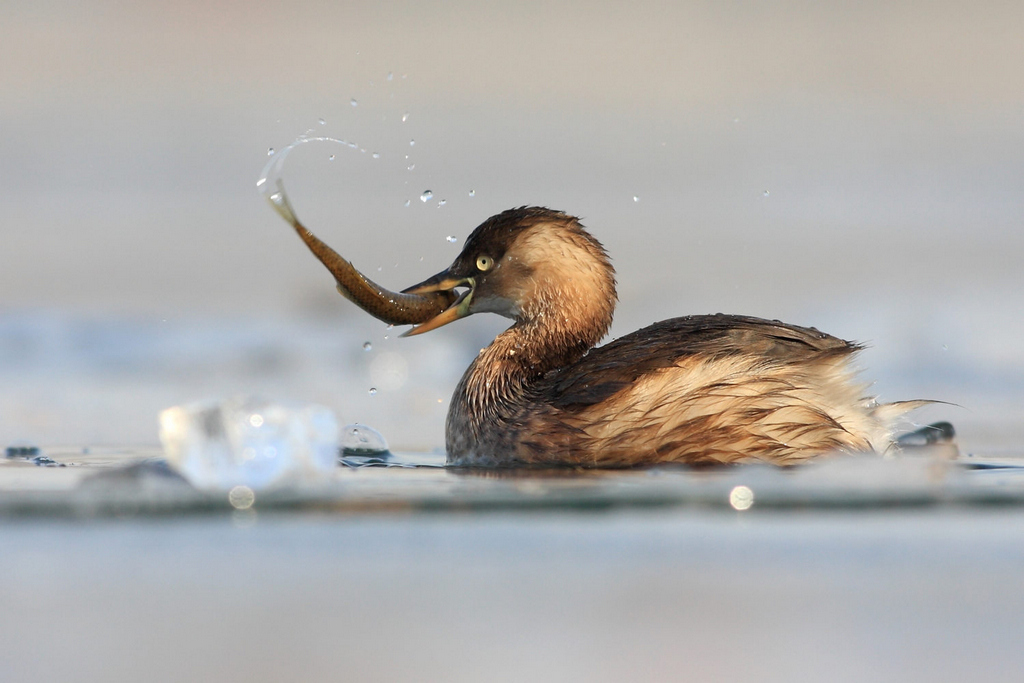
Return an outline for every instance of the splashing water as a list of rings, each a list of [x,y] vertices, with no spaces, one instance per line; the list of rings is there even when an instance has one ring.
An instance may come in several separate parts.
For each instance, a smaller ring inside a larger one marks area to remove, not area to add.
[[[265,165],[259,178],[256,183],[257,187],[271,203],[279,214],[283,209],[287,209],[287,200],[283,195],[279,186],[284,162],[291,150],[301,145],[316,142],[326,142],[351,147],[357,146],[335,138],[322,136],[310,137],[303,135],[278,152],[270,147],[270,161]],[[327,158],[332,161],[337,157],[334,153]]]
[[[341,434],[340,445],[343,455],[364,455],[385,454],[389,452],[388,444],[382,434],[373,428],[362,424],[349,424],[344,427]]]

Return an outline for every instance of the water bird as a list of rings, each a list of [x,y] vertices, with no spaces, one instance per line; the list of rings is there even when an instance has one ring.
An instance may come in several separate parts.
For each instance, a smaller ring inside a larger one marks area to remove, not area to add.
[[[473,360],[454,391],[446,423],[447,463],[468,466],[564,466],[612,468],[668,463],[702,465],[757,461],[789,466],[830,452],[884,452],[894,447],[894,421],[930,401],[880,403],[868,395],[850,362],[861,346],[807,327],[740,315],[693,315],[661,321],[598,347],[610,326],[617,299],[615,273],[604,247],[572,215],[541,207],[517,207],[488,218],[474,230],[449,268],[397,294],[370,281],[299,222],[280,184],[270,202],[334,276],[340,292],[375,317],[392,324],[415,324],[403,337],[421,334],[475,313],[492,312],[515,321]]]

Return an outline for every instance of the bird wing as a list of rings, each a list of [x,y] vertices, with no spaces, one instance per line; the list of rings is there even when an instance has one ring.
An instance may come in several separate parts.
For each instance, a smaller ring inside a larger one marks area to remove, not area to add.
[[[645,375],[675,365],[686,356],[725,357],[739,355],[755,358],[766,364],[801,364],[854,353],[862,347],[816,330],[753,317],[718,314],[680,317],[659,322],[594,349],[577,363],[549,373],[538,387],[553,407],[571,411],[604,401]]]

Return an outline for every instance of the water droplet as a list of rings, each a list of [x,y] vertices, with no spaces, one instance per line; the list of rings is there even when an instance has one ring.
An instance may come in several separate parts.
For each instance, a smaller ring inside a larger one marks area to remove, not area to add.
[[[468,194],[470,197],[474,197],[475,195],[475,190],[469,190]]]
[[[413,171],[415,168],[415,164],[412,164],[407,167],[408,172],[409,171]]]
[[[377,389],[375,387],[371,387],[368,392],[371,397],[377,393]]]
[[[407,199],[404,204],[405,207],[409,207],[412,201]]]
[[[374,159],[378,159],[380,158],[380,154],[376,152],[372,153],[372,158]]]
[[[409,117],[409,113],[404,113],[401,119],[402,122],[406,122],[407,121]]]
[[[942,346],[942,350],[944,351],[948,351],[948,346],[947,344],[943,344]]]
[[[281,205],[283,202],[283,195],[281,192],[277,192],[270,195],[270,201],[277,205]]]
[[[634,204],[635,203],[639,202],[639,197],[635,195],[633,197]]]
[[[266,183],[267,179],[266,177],[263,177],[258,180],[256,184],[257,188],[261,187]]]
[[[319,118],[318,121],[318,123],[322,126],[326,124],[326,122],[324,118]]]
[[[358,103],[356,99],[354,98],[353,97],[350,101],[351,106],[354,107],[358,106]]]
[[[361,455],[384,454],[388,453],[388,445],[383,436],[376,430],[371,427],[360,424],[350,424],[343,428],[340,439],[340,445],[344,455]]]
[[[334,154],[331,154],[329,157],[329,161],[334,161],[336,157]]]
[[[747,486],[742,485],[734,487],[730,492],[729,497],[729,504],[737,511],[744,511],[749,509],[754,503],[754,492]]]
[[[446,204],[446,200],[445,199],[441,199],[438,203],[438,208],[440,208]]]
[[[392,81],[393,79],[393,72],[388,72],[386,79],[388,81]]]
[[[366,153],[366,149],[364,148],[360,148],[360,152],[365,154]]]
[[[358,144],[354,142],[349,142],[347,143],[350,148],[355,149],[358,147]]]
[[[420,200],[425,203],[430,200],[433,196],[432,190],[425,190],[420,196]]]
[[[239,485],[234,487],[229,491],[228,498],[230,504],[237,510],[249,510],[255,502],[255,493],[249,486]]]
[[[272,156],[275,152],[274,148],[273,147],[269,147],[268,150],[267,154],[268,156]]]
[[[414,139],[411,139],[409,145],[411,146],[415,146],[415,144],[416,144]]]
[[[366,341],[362,346],[363,350],[366,351],[371,351],[372,349],[372,345],[370,341]]]
[[[458,238],[454,236],[450,235],[446,237],[446,240],[450,243],[454,243],[456,242]]]
[[[769,190],[765,189],[767,190],[764,190],[763,195],[764,197],[768,197],[770,194]]]
[[[382,271],[382,266],[378,266],[377,271],[380,272]]]

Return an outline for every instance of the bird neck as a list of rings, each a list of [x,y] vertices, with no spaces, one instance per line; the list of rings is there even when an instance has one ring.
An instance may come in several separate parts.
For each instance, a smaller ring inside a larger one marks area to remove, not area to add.
[[[567,318],[561,318],[562,324],[553,324],[554,316],[547,316],[518,322],[497,337],[491,345],[483,349],[467,370],[456,392],[456,401],[464,400],[468,414],[488,418],[499,417],[521,405],[535,382],[549,372],[573,364],[589,351],[606,333],[611,321],[611,310],[606,315],[587,324],[571,325]]]

